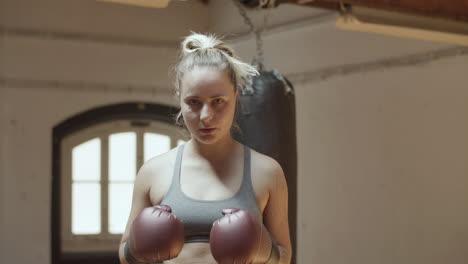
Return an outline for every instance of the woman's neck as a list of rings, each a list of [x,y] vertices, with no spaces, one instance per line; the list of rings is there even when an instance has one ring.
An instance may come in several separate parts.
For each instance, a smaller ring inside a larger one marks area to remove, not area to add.
[[[230,136],[224,139],[212,144],[204,144],[196,140],[192,139],[188,141],[186,146],[191,155],[194,155],[207,160],[214,162],[227,159],[226,158],[232,155],[236,150],[236,148],[239,143]]]

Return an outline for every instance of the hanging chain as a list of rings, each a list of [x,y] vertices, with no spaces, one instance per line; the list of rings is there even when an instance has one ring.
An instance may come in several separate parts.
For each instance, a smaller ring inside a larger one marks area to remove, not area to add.
[[[256,55],[253,60],[253,63],[257,63],[260,71],[264,71],[264,63],[263,40],[263,34],[267,26],[268,18],[270,14],[270,11],[273,6],[273,4],[268,4],[268,13],[264,17],[264,24],[261,30],[255,27],[250,18],[249,18],[245,9],[240,2],[240,0],[232,0],[237,7],[241,16],[243,17],[245,23],[249,28],[251,33],[254,34],[256,42]],[[265,2],[260,2],[260,6],[264,6]],[[274,1],[269,2],[274,3]]]
[[[245,9],[240,2],[240,0],[233,0],[234,4],[236,5],[239,10],[240,15],[243,17],[245,24],[249,26],[251,34],[254,34],[256,42],[256,55],[254,58],[253,63],[257,63],[260,71],[265,71],[263,45],[263,35],[267,27],[271,9],[275,6],[276,2],[269,0],[260,1],[259,8],[264,7],[262,8],[268,7],[267,14],[264,15],[263,26],[261,30],[257,29],[248,16]],[[276,78],[282,82],[285,89],[285,95],[294,94],[294,91],[291,85],[277,70],[273,69],[272,73]],[[253,93],[253,89],[247,89],[247,93]]]

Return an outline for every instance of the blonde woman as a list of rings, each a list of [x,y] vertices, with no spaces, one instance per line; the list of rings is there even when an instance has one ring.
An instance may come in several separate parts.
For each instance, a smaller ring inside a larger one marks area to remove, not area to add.
[[[239,93],[247,86],[258,72],[253,66],[241,61],[235,54],[233,49],[215,36],[193,33],[182,41],[180,58],[175,68],[175,91],[180,103],[180,110],[176,122],[185,127],[190,134],[190,141],[148,161],[140,168],[135,182],[131,210],[125,232],[122,237],[119,253],[121,263],[276,263],[291,263],[291,246],[288,222],[288,189],[282,168],[274,159],[259,153],[234,140],[231,135],[232,130],[239,129],[235,121]]]

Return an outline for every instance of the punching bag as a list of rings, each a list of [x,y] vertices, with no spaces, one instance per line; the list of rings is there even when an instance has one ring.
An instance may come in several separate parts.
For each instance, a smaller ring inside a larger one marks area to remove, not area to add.
[[[260,153],[264,154],[273,158],[282,166],[288,185],[289,200],[288,204],[289,212],[289,220],[291,240],[293,248],[293,258],[294,260],[296,245],[296,205],[297,175],[297,154],[295,104],[294,90],[290,82],[275,70],[271,71],[260,71],[260,75],[253,78],[251,87],[239,95],[240,106],[240,110],[236,120],[242,131],[232,134],[235,139]]]

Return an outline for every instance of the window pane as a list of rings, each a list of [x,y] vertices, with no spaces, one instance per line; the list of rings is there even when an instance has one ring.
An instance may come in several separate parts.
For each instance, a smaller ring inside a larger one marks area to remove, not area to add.
[[[87,180],[96,181],[100,179],[101,161],[101,141],[99,138],[95,138],[79,145],[74,147],[72,151],[72,179],[76,181],[79,180]]]
[[[133,181],[135,177],[136,171],[136,134],[133,132],[125,132],[123,133],[119,133],[113,134],[109,136],[109,178],[112,182],[112,180],[116,180]]]
[[[152,158],[153,157],[166,152],[171,149],[170,148],[170,137],[166,135],[159,134],[153,133],[145,133],[144,136],[144,161],[146,161]]]
[[[180,140],[177,141],[177,144],[178,146],[183,144],[187,142],[183,140],[178,139]]]
[[[124,232],[130,211],[131,207],[132,196],[133,184],[127,183],[111,183],[109,186],[109,233],[116,234],[120,234]]]
[[[72,188],[72,234],[99,234],[101,231],[101,218],[100,183],[73,183]]]

